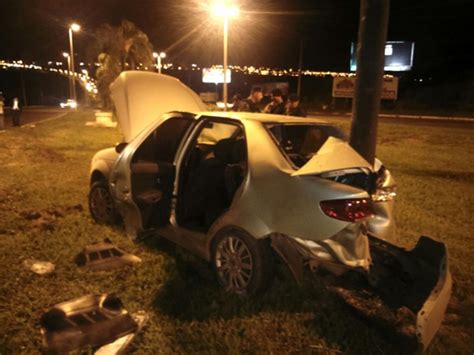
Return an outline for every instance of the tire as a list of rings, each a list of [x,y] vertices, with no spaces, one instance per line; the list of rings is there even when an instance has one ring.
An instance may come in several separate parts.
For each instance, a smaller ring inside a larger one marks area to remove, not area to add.
[[[248,234],[240,230],[232,229],[219,234],[215,239],[213,243],[212,254],[212,262],[216,277],[220,285],[228,291],[239,295],[250,296],[260,294],[267,290],[272,282],[274,274],[274,262],[273,255],[266,240],[257,240]]]
[[[118,215],[115,204],[106,182],[102,180],[92,183],[89,194],[89,210],[92,217],[96,222],[100,224],[115,225],[118,220]]]

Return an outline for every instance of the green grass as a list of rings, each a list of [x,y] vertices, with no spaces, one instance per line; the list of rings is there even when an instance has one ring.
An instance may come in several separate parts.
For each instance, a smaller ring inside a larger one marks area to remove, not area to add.
[[[398,353],[397,345],[390,343],[379,330],[356,317],[324,288],[322,281],[316,277],[307,279],[301,287],[297,287],[283,268],[270,291],[260,299],[246,300],[228,295],[217,287],[206,264],[168,243],[156,239],[137,245],[128,240],[123,231],[94,224],[87,211],[88,177],[90,160],[97,150],[110,146],[121,139],[115,130],[86,127],[84,122],[92,119],[91,113],[81,112],[58,120],[37,124],[36,128],[22,128],[0,133],[0,160],[2,164],[0,181],[0,354],[41,352],[39,318],[44,311],[56,303],[93,292],[117,293],[130,311],[146,310],[151,317],[139,343],[137,353],[336,353]],[[454,283],[453,303],[446,322],[430,348],[430,353],[471,353],[474,348],[473,248],[472,227],[474,195],[472,157],[474,153],[473,131],[468,129],[406,126],[383,124],[379,127],[378,156],[393,172],[399,187],[395,213],[400,232],[400,242],[411,248],[422,233],[443,240],[448,244]],[[72,260],[84,245],[108,237],[121,247],[142,257],[142,264],[132,269],[105,273],[91,273],[79,271]],[[48,222],[55,230],[44,230],[21,216],[22,211],[55,209],[62,210],[81,203],[85,211],[71,210]],[[37,275],[24,268],[22,261],[27,258],[53,261],[56,265],[55,273],[43,276]],[[336,122],[347,129],[347,122]]]

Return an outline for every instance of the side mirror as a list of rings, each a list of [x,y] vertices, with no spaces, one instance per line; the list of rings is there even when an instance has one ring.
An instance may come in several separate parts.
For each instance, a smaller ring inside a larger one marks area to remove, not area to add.
[[[124,150],[128,143],[122,142],[121,143],[117,143],[115,147],[115,151],[119,154]]]

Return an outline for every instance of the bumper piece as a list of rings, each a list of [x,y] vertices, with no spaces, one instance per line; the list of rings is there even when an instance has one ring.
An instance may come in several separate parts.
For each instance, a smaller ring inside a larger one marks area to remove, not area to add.
[[[371,262],[369,270],[362,268],[353,268],[343,264],[330,254],[307,241],[306,245],[299,240],[282,235],[274,235],[270,237],[272,247],[285,262],[298,282],[302,283],[304,266],[308,265],[312,271],[320,267],[330,271],[336,275],[349,274],[349,270],[356,271],[359,277],[345,277],[327,286],[360,314],[370,318],[377,318],[376,325],[386,329],[392,326],[397,334],[402,334],[410,346],[414,344],[421,350],[426,350],[441,325],[450,297],[452,285],[451,275],[449,271],[448,256],[445,244],[423,236],[418,241],[414,249],[408,251],[404,249],[372,236],[368,237]]]
[[[394,308],[406,307],[416,314],[416,335],[418,343],[423,350],[429,345],[442,323],[450,298],[452,286],[452,280],[449,268],[447,248],[445,244],[434,240],[428,237],[421,236],[414,249],[408,251],[373,237],[369,238],[373,263],[369,277],[369,281],[376,292],[386,304]]]

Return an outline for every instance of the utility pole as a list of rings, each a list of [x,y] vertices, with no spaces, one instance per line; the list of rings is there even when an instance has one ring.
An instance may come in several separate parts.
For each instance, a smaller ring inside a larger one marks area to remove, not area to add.
[[[351,146],[370,163],[374,165],[376,144],[378,113],[379,115],[384,69],[384,50],[386,41],[388,25],[390,0],[361,0],[360,15],[357,49],[357,64],[355,88],[352,110],[352,121],[350,141]]]
[[[300,98],[301,100],[301,87],[302,71],[303,53],[304,44],[304,40],[302,38],[300,41],[299,61],[298,75],[297,90],[297,94]]]
[[[24,70],[22,69],[20,69],[21,83],[22,94],[23,100],[23,105],[24,107],[28,106],[27,98],[26,93],[25,85],[24,74]]]

